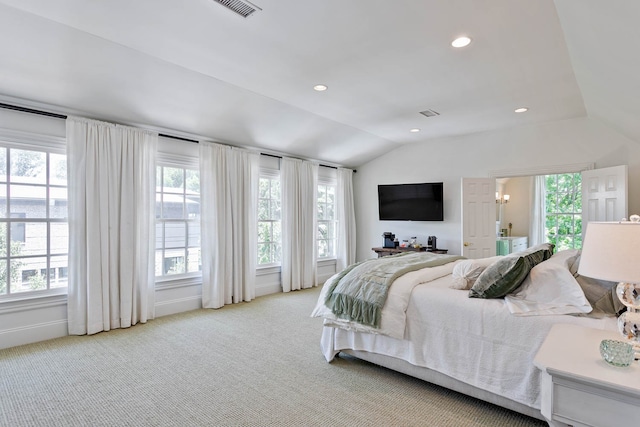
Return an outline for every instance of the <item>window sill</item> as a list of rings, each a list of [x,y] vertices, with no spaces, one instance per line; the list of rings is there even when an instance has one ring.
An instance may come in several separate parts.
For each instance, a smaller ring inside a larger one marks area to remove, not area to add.
[[[278,273],[282,272],[281,271],[281,265],[277,264],[270,264],[266,265],[258,266],[256,270],[256,276],[260,276]]]
[[[202,285],[202,275],[196,276],[185,276],[172,278],[168,278],[156,279],[155,285],[155,289],[159,290],[163,290],[176,288],[180,288],[188,286],[197,286]]]
[[[67,288],[60,288],[58,289],[24,295],[12,295],[12,296],[0,299],[0,314],[4,314],[16,312],[23,312],[28,310],[39,309],[67,304]]]
[[[259,276],[277,273],[281,273],[281,265],[277,264],[270,264],[266,265],[262,265],[257,267],[256,271],[256,275]],[[320,267],[330,265],[335,265],[338,259],[334,257],[328,258],[322,258],[317,260],[317,266]]]

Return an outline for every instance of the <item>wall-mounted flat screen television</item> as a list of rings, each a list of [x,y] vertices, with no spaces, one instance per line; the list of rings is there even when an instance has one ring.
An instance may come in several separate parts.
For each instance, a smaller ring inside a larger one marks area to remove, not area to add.
[[[380,220],[436,221],[443,221],[443,182],[436,183],[395,184],[389,185],[378,185],[379,217]]]

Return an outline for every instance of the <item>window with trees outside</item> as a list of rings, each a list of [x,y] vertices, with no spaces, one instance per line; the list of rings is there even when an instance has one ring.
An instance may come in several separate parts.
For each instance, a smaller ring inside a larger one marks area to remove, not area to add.
[[[179,167],[157,166],[156,175],[156,228],[155,273],[156,277],[174,277],[178,275],[201,275],[200,212],[200,193],[199,170]]]
[[[336,235],[337,222],[336,217],[335,200],[336,186],[329,184],[318,184],[317,215],[318,228],[317,241],[318,258],[326,258],[335,257]]]
[[[546,218],[545,222],[547,241],[555,245],[555,251],[570,249],[580,249],[582,245],[582,214],[581,173],[564,173],[566,174],[545,175],[546,199]]]
[[[258,265],[280,264],[281,260],[282,246],[281,237],[281,198],[280,181],[279,177],[262,175],[259,180],[258,228]]]
[[[67,287],[68,257],[67,179],[66,155],[45,150],[26,150],[0,145],[0,296],[48,290]]]

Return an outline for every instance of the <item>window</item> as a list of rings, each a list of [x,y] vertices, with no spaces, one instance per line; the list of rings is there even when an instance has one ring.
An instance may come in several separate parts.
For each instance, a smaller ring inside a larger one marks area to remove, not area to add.
[[[40,150],[27,150],[5,146],[0,148],[0,296],[67,287],[67,276],[55,276],[56,269],[68,269],[67,181],[66,155],[47,151],[44,147]]]
[[[173,277],[179,275],[198,275],[201,270],[200,227],[200,192],[199,171],[192,169],[179,167],[157,166],[156,187],[156,242],[155,273],[156,277]]]
[[[582,220],[581,173],[567,173],[565,174],[545,175],[546,197],[546,221],[545,221],[547,241],[556,245],[555,251],[575,248],[579,250],[582,246]]]
[[[280,181],[279,177],[269,176],[260,176],[259,185],[258,222],[258,265],[279,264],[281,261],[281,200]]]
[[[317,213],[318,229],[317,239],[318,257],[323,258],[335,257],[336,235],[336,227],[337,223],[335,209],[335,200],[336,186],[328,184],[319,184],[318,188]]]

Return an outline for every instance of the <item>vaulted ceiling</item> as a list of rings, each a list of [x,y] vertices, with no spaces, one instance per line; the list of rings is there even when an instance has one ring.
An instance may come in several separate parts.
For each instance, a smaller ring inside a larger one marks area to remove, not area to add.
[[[636,75],[640,65],[640,55],[635,45],[640,38],[640,2],[625,0],[320,0],[251,0],[260,9],[245,19],[212,0],[0,0],[0,102],[29,106],[44,106],[62,113],[79,113],[88,117],[157,129],[173,135],[208,139],[347,166],[357,166],[399,146],[431,139],[588,115],[640,142],[640,81]],[[472,44],[456,49],[450,43],[459,35],[469,35]],[[418,113],[432,109],[440,114],[430,118]],[[329,86],[323,93],[312,90],[317,83]],[[526,113],[513,113],[518,106],[530,108]]]

